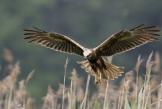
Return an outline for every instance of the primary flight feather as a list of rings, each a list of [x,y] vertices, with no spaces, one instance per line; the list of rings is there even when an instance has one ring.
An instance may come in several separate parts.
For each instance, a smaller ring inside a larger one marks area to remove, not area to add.
[[[125,52],[139,46],[158,39],[159,34],[157,34],[161,31],[155,26],[151,26],[139,25],[139,26],[132,28],[134,29],[127,30],[123,30],[117,33],[112,35],[109,37],[102,43],[98,46],[92,49],[86,48],[81,45],[67,36],[54,32],[53,33],[47,32],[38,28],[27,29],[23,30],[25,31],[24,35],[27,37],[23,38],[28,40],[28,42],[32,42],[51,49],[62,52],[66,53],[75,54],[82,56],[83,56],[87,59],[78,63],[80,63],[82,68],[83,68],[90,74],[94,76],[95,76],[96,82],[98,82],[103,79],[114,79],[121,75],[122,72],[123,74],[123,69],[110,63],[105,60],[103,56],[110,56],[121,53]]]

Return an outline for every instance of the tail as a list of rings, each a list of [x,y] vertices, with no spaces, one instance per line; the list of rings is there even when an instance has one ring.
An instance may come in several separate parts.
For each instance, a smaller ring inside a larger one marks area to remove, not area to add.
[[[100,82],[102,80],[114,80],[114,79],[119,77],[119,75],[120,77],[123,72],[124,74],[123,68],[116,66],[110,63],[106,62],[106,60],[105,60],[101,58],[100,60],[99,58],[99,61],[95,63],[95,65],[91,63],[87,60],[85,60],[77,63],[81,64],[81,68],[85,69],[86,72],[93,76],[95,76],[95,80],[96,82]],[[95,66],[95,70],[94,68]]]

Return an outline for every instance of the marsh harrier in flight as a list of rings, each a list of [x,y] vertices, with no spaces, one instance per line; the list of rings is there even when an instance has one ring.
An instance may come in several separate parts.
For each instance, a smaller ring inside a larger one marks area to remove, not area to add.
[[[96,77],[95,78],[96,82],[98,82],[103,79],[108,81],[108,79],[112,80],[116,78],[122,74],[124,72],[123,69],[108,62],[104,57],[106,57],[125,52],[152,41],[158,40],[158,38],[160,30],[155,26],[145,26],[143,24],[128,30],[123,30],[117,33],[113,34],[109,37],[102,43],[96,47],[92,49],[91,49],[84,47],[69,37],[56,32],[50,33],[52,32],[47,32],[38,28],[27,29],[23,30],[25,31],[24,35],[26,36],[25,39],[29,41],[27,42],[32,42],[45,47],[49,48],[53,50],[58,51],[65,53],[76,54],[84,57],[85,59],[84,61],[78,62],[80,63],[82,68],[84,68],[86,72]]]

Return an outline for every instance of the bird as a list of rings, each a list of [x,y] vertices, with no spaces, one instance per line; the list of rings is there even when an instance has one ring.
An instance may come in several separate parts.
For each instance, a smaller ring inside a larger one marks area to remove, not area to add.
[[[123,74],[121,73],[125,73],[123,68],[113,64],[112,63],[108,61],[107,57],[109,57],[126,52],[140,46],[153,41],[159,40],[159,36],[160,29],[156,26],[147,26],[143,24],[142,24],[129,29],[124,29],[118,32],[113,34],[107,38],[107,39],[97,46],[93,48],[87,48],[78,43],[68,36],[55,32],[48,32],[36,27],[34,27],[30,29],[24,29],[24,35],[25,35],[24,39],[28,41],[30,43],[34,43],[50,49],[64,53],[73,54],[78,55],[84,57],[83,61],[78,62],[85,71],[89,74],[95,77],[95,83],[99,83],[103,80],[113,80],[117,78]]]

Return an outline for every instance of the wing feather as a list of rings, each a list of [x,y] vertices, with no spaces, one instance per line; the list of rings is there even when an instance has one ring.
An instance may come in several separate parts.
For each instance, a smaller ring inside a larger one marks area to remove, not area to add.
[[[155,41],[153,40],[158,40],[160,35],[158,34],[160,31],[160,29],[155,26],[146,26],[142,24],[132,29],[128,30],[124,30],[112,35],[111,37],[106,40],[94,49],[98,55],[103,56],[109,56],[120,53],[130,50],[147,43],[150,42]]]
[[[50,33],[35,27],[31,29],[25,29],[24,32],[25,32],[24,34],[26,37],[24,39],[28,40],[29,43],[33,43],[32,42],[45,47],[52,49],[56,51],[58,51],[66,53],[70,53],[79,55],[83,56],[83,53],[84,47],[79,44],[67,36],[57,33]]]

